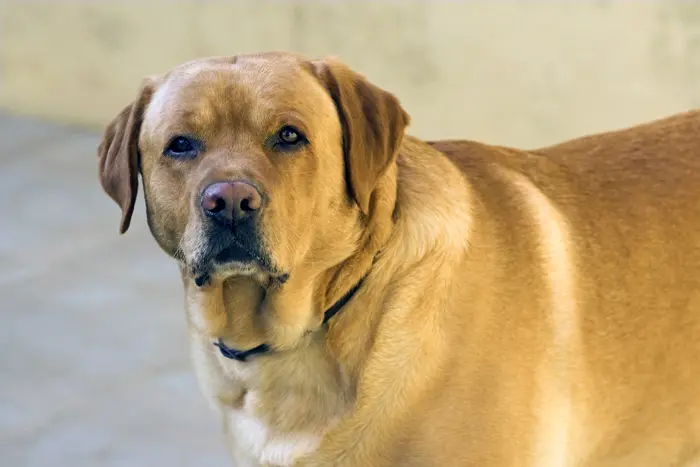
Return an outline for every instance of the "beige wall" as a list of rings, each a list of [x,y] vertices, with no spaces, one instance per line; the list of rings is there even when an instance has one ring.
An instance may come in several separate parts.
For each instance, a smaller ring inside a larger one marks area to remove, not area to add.
[[[74,122],[101,125],[132,98],[142,76],[163,71],[182,61],[199,56],[276,49],[296,50],[316,56],[334,53],[380,85],[396,93],[413,117],[412,133],[424,137],[470,137],[503,144],[530,146],[545,144],[576,135],[631,124],[689,108],[700,103],[700,2],[642,1],[455,1],[283,1],[153,1],[0,0],[1,35],[0,40],[0,108]]]

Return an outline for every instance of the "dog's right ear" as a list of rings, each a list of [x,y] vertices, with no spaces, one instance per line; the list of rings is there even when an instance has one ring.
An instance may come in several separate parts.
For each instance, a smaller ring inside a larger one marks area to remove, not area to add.
[[[136,99],[122,110],[107,126],[98,149],[99,173],[100,182],[105,192],[121,207],[122,213],[120,228],[120,234],[126,232],[131,220],[138,191],[139,152],[138,145],[139,136],[145,108],[150,101],[154,90],[152,80],[146,79],[142,84]]]

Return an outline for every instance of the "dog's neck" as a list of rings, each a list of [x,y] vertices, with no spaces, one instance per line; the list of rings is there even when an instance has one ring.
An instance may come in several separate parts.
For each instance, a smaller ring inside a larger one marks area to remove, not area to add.
[[[341,299],[353,284],[357,284],[368,275],[374,263],[389,240],[394,227],[393,216],[397,194],[397,188],[396,165],[392,165],[378,182],[372,196],[369,213],[360,220],[363,225],[363,233],[354,252],[350,257],[326,271],[321,275],[317,289],[317,299],[322,309],[326,309]]]
[[[223,356],[232,360],[243,362],[248,361],[249,358],[261,356],[274,350],[268,344],[264,343],[252,348],[246,349],[237,349],[229,346],[219,338],[214,345],[218,348]],[[336,314],[340,313],[343,309],[352,299],[357,291],[361,288],[364,277],[348,291],[337,301],[325,310],[322,324],[328,323]],[[196,285],[201,286],[195,279]]]

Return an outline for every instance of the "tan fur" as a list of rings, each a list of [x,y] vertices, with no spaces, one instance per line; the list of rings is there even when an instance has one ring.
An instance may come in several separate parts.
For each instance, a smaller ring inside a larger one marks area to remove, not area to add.
[[[272,53],[198,60],[146,81],[138,98],[109,125],[100,149],[101,182],[123,211],[122,230],[127,229],[136,194],[137,166],[142,176],[152,233],[162,248],[180,262],[195,370],[204,393],[222,418],[229,448],[237,466],[577,466],[692,466],[700,464],[700,156],[700,112],[691,112],[624,130],[591,136],[543,149],[525,151],[467,141],[422,142],[403,133],[409,119],[394,96],[378,88],[336,60],[313,61],[294,54]],[[289,275],[288,282],[277,282],[270,273],[251,266],[216,271],[207,285],[197,288],[189,268],[206,244],[195,202],[203,186],[215,180],[244,178],[260,183],[270,201],[260,221],[265,242],[277,266]],[[309,136],[310,146],[293,154],[275,154],[264,143],[282,124],[291,122]],[[195,133],[207,146],[195,161],[175,161],[161,155],[170,136]],[[225,359],[212,344],[217,337],[242,350],[268,342],[275,351],[243,363]],[[365,281],[349,303],[324,327],[322,313],[363,277]]]

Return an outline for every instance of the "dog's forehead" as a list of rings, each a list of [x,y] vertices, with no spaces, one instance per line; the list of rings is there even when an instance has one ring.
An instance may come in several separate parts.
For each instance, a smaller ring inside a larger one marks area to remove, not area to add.
[[[169,73],[165,84],[169,84],[172,88],[185,90],[192,89],[199,91],[203,89],[210,89],[214,91],[226,91],[235,90],[262,93],[273,88],[307,84],[311,77],[308,72],[311,68],[310,63],[293,58],[286,58],[273,59],[263,56],[244,56],[227,60],[218,59],[195,61],[184,64],[176,68]]]
[[[288,109],[317,108],[324,92],[316,78],[310,72],[310,64],[293,57],[274,59],[262,56],[247,56],[236,59],[221,59],[194,61],[179,66],[166,75],[154,94],[144,119],[145,126],[156,125],[160,122],[176,119],[186,119],[192,126],[211,127],[223,122],[228,124],[245,119],[248,124],[254,125],[265,119],[266,115]]]

